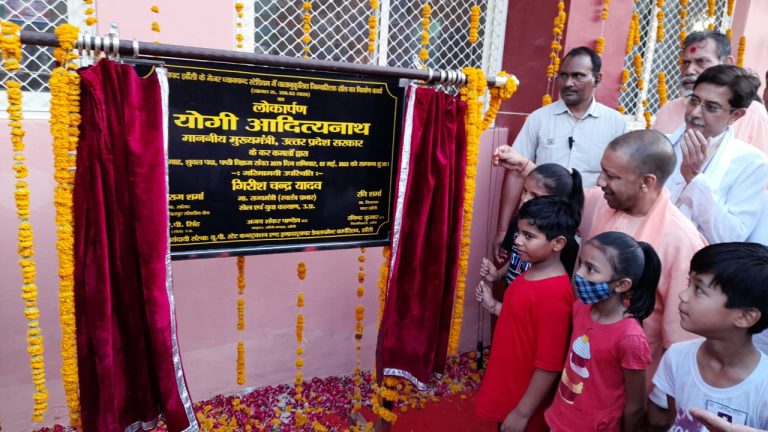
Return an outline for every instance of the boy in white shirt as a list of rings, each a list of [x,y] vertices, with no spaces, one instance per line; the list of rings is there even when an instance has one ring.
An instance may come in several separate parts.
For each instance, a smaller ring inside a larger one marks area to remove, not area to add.
[[[695,407],[702,408],[733,424],[744,425],[764,429],[768,428],[768,357],[754,347],[751,336],[768,327],[768,247],[753,243],[721,243],[705,247],[695,254],[691,261],[689,287],[680,294],[680,310],[682,328],[705,338],[674,344],[667,350],[653,379],[655,387],[650,399],[660,406],[666,396],[671,430],[682,432],[695,432],[707,430],[688,411]]]

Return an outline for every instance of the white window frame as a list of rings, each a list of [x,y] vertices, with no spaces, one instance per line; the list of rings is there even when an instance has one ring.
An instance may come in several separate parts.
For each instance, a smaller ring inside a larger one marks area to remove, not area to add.
[[[32,120],[37,119],[50,119],[50,91],[22,91],[22,105],[24,118]],[[67,0],[67,14],[68,22],[77,24],[82,33],[90,33],[96,29],[91,30],[85,26],[85,10],[87,6],[82,0]],[[0,91],[0,119],[8,119],[7,109],[8,105],[6,92],[4,89]],[[95,7],[95,3],[89,7]],[[24,25],[21,30],[25,30]]]

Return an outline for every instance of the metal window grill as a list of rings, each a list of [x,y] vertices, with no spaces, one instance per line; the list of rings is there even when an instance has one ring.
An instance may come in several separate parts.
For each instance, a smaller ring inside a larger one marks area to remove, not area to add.
[[[52,32],[58,25],[67,21],[67,2],[62,0],[55,1],[33,0],[5,0],[0,5],[0,16],[7,17],[6,19],[20,25],[23,29],[44,32]],[[15,75],[22,84],[22,89],[28,91],[48,91],[48,79],[54,66],[54,61],[50,50],[44,47],[24,45],[22,49],[23,54],[22,67]],[[2,69],[0,77],[4,82],[8,74]]]
[[[622,92],[619,103],[625,108],[625,114],[632,116],[636,120],[642,120],[644,109],[642,105],[643,98],[647,98],[649,111],[656,113],[660,107],[658,94],[658,73],[664,71],[666,75],[666,82],[669,100],[678,97],[679,59],[681,44],[679,37],[681,29],[679,14],[681,9],[679,1],[667,0],[664,5],[664,38],[661,43],[656,43],[657,15],[656,1],[640,1],[635,4],[635,12],[639,12],[640,22],[640,42],[625,59],[624,67],[630,71],[630,80],[627,84],[628,90]],[[714,21],[715,29],[725,32],[731,21],[726,14],[726,2],[720,1],[716,2],[715,16],[711,18],[707,16],[707,0],[689,0],[687,9],[688,13],[686,32],[706,30],[709,23]],[[633,54],[639,54],[643,59],[643,70],[645,82],[645,90],[641,91],[637,88],[637,77],[633,68]]]
[[[84,7],[82,1],[75,2],[66,0],[1,0],[0,5],[0,15],[5,19],[20,25],[22,29],[43,32],[53,32],[57,26],[66,22],[77,22],[77,18],[82,20]],[[13,74],[22,84],[22,89],[25,93],[23,99],[24,109],[32,111],[49,111],[49,88],[48,83],[51,72],[55,65],[51,49],[46,47],[26,45],[22,46],[22,68]],[[0,67],[0,81],[4,82],[8,77],[8,73]],[[7,105],[7,99],[3,96],[0,100],[0,109],[4,111]]]
[[[369,0],[332,0],[312,3],[312,25],[310,49],[312,58],[355,63],[372,63],[394,67],[414,68],[414,58],[421,48],[421,13],[424,0],[380,0],[379,32],[376,52],[372,57],[368,52],[368,19],[372,11]],[[499,71],[501,60],[501,52],[506,15],[506,2],[502,0],[476,0],[481,12],[478,42],[473,47],[467,40],[470,7],[476,3],[459,0],[432,0],[432,5],[428,67],[453,70],[464,66],[481,66],[486,73]],[[254,0],[254,25],[256,52],[297,57],[303,55],[302,2],[294,0]],[[491,23],[486,20],[489,10],[493,13]]]

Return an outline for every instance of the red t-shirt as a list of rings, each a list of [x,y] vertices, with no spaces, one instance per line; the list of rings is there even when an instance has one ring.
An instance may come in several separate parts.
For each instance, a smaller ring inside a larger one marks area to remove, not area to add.
[[[490,356],[484,379],[476,400],[476,410],[481,417],[501,422],[517,405],[524,394],[536,369],[557,372],[561,370],[565,358],[570,331],[571,312],[574,298],[569,277],[565,274],[555,277],[533,281],[526,279],[527,271],[514,280],[505,292],[501,312],[496,325]],[[526,431],[548,431],[543,415],[544,410],[552,402],[548,396],[529,421]]]
[[[625,401],[625,390],[623,369],[638,370],[646,370],[651,362],[650,350],[644,331],[636,319],[629,317],[612,324],[600,324],[593,321],[590,314],[591,306],[576,302],[574,306],[573,317],[574,321],[572,343],[552,406],[545,413],[546,420],[553,431],[620,431]]]

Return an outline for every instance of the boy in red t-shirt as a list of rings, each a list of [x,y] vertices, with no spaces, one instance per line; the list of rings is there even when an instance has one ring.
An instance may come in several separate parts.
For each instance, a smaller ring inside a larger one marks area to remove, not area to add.
[[[559,256],[568,242],[575,242],[575,234],[580,222],[580,212],[569,202],[559,197],[548,196],[536,198],[524,204],[519,213],[518,234],[514,242],[522,258],[532,263],[532,267],[517,278],[507,289],[502,303],[493,298],[489,287],[481,282],[476,291],[476,298],[492,313],[499,315],[487,369],[476,403],[477,412],[481,417],[501,422],[500,430],[504,432],[523,431],[549,431],[542,414],[551,402],[555,384],[560,374],[568,347],[572,307],[574,298],[568,273]],[[566,267],[572,270],[573,262]]]

